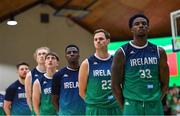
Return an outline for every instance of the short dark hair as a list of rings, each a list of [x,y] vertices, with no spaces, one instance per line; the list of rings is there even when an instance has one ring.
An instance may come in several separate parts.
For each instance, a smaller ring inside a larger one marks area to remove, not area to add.
[[[66,52],[68,48],[73,47],[77,48],[77,49],[79,53],[79,47],[73,44],[69,44],[71,45],[67,45],[65,49],[65,53]]]
[[[25,62],[21,62],[16,65],[17,70],[21,65],[25,65],[29,67],[29,64]]]
[[[106,38],[106,39],[110,39],[111,38],[110,33],[103,29],[98,29],[94,31],[94,35],[97,33],[103,32]]]
[[[141,13],[140,13],[133,15],[129,20],[129,28],[132,28],[133,24],[133,22],[136,18],[141,17],[147,20],[147,24],[149,25],[149,21],[148,17],[147,17],[143,14]]]
[[[46,54],[45,59],[47,59],[47,56],[52,55],[50,56],[55,56],[58,62],[59,60],[59,56],[54,52],[48,52],[50,53]]]

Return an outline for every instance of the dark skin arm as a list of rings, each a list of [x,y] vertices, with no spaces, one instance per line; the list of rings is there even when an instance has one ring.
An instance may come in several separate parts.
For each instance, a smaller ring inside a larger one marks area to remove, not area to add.
[[[57,112],[59,110],[59,106],[58,102],[59,104],[59,99],[58,95],[52,95],[52,102],[54,106],[56,109]]]
[[[167,56],[165,50],[163,48],[159,47],[160,57],[160,61],[159,68],[160,76],[159,76],[161,84],[161,90],[162,92],[161,101],[167,92],[169,83],[169,69],[167,61]]]
[[[59,99],[60,85],[60,79],[59,81],[60,77],[59,78],[57,73],[53,76],[52,83],[52,96],[51,94],[52,98],[52,103],[56,109],[56,111],[59,111]]]
[[[113,59],[112,68],[112,74],[111,72],[112,79],[111,83],[112,87],[113,94],[114,94],[116,99],[119,104],[121,109],[123,110],[123,100],[122,89],[120,85],[121,85],[124,77],[123,71],[124,73],[124,55],[121,49],[118,49],[115,54]]]

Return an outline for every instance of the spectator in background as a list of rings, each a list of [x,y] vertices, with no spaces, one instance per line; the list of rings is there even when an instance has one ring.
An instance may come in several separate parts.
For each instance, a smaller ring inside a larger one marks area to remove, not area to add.
[[[167,98],[166,102],[169,109],[170,108],[171,113],[169,114],[173,115],[177,115],[175,114],[179,113],[179,105],[180,93],[178,92],[180,92],[178,87],[174,84],[173,83],[173,87],[170,89],[169,90],[169,91],[166,98]]]
[[[176,109],[176,115],[179,116],[180,116],[180,97],[178,97],[176,106],[175,111]]]

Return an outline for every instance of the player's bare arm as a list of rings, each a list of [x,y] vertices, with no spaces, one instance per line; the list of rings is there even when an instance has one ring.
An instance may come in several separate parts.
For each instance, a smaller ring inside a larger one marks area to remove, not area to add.
[[[31,82],[32,84],[32,79],[31,72],[28,72],[26,76],[25,83],[25,91],[27,102],[28,105],[31,111],[32,111],[32,86]]]
[[[58,79],[60,78],[58,77],[53,76],[52,83],[52,103],[56,109],[57,113],[59,110],[59,91],[61,91],[57,88],[61,88],[60,87],[59,81],[60,82]]]
[[[10,116],[11,114],[10,115],[11,107],[12,102],[10,101],[4,100],[4,104],[3,108],[7,116]]]
[[[59,96],[57,95],[52,95],[52,102],[54,106],[56,109],[57,112],[59,109],[59,103],[58,105],[59,100]]]
[[[116,98],[116,99],[118,102],[122,110],[123,108],[123,100],[122,89],[120,85],[121,85],[123,80],[124,64],[124,55],[121,49],[119,49],[115,54],[113,59],[112,68],[112,75],[111,73],[112,77],[112,90]]]
[[[169,69],[167,61],[167,56],[165,50],[163,48],[159,47],[160,57],[160,61],[159,68],[160,74],[161,88],[162,94],[161,98],[162,100],[165,95],[168,89],[169,81]]]
[[[34,108],[34,110],[37,116],[39,116],[39,109],[40,101],[41,91],[40,84],[37,78],[33,85],[33,91],[32,96],[32,100]]]
[[[88,75],[88,69],[89,71],[88,66],[88,60],[87,59],[83,61],[80,67],[78,80],[79,82],[79,94],[84,100],[86,90]]]

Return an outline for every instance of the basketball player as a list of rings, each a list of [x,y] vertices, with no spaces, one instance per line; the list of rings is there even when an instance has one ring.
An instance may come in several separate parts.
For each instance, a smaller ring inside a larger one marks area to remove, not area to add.
[[[33,85],[33,104],[34,110],[37,116],[38,115],[56,115],[57,113],[55,108],[52,103],[51,91],[52,85],[52,80],[53,76],[56,71],[57,65],[58,67],[59,57],[55,54],[57,53],[49,52],[45,57],[45,61],[46,73],[40,78],[36,79]]]
[[[129,27],[133,35],[133,40],[128,43],[124,45],[116,52],[113,60],[112,69],[112,88],[118,102],[122,109],[124,106],[124,115],[163,115],[163,109],[161,101],[165,94],[168,88],[169,78],[169,70],[167,62],[167,56],[163,48],[157,46],[147,41],[147,37],[149,30],[149,19],[145,15],[141,14],[136,14],[130,18],[129,23]],[[122,100],[122,93],[124,98],[124,103]]]
[[[110,34],[106,31],[103,29],[99,29],[94,32],[94,46],[96,50],[94,55],[91,56],[83,61],[80,67],[79,76],[79,93],[81,97],[85,100],[86,104],[86,115],[120,115],[121,111],[118,104],[117,103],[115,98],[112,93],[111,86],[111,66],[113,57],[108,53],[107,46],[109,44],[110,40]]]
[[[4,98],[4,94],[0,93],[0,115],[5,115],[4,108],[3,110]]]
[[[33,115],[34,113],[32,105],[32,86],[34,82],[36,79],[41,77],[45,72],[45,56],[49,51],[50,53],[50,49],[47,47],[39,47],[41,48],[37,48],[34,54],[34,57],[37,63],[37,66],[33,69],[27,74],[27,78],[25,80],[25,88],[27,100],[27,102],[32,112]]]
[[[4,110],[7,116],[8,115],[31,115],[31,112],[29,108],[27,103],[25,94],[24,81],[29,70],[29,65],[27,63],[23,62],[21,63],[20,63],[16,65],[17,69],[18,76],[19,76],[17,81],[16,81],[9,86],[6,90],[5,98],[4,103]]]
[[[67,61],[67,66],[58,71],[54,76],[53,79],[52,89],[53,103],[58,111],[60,115],[85,115],[85,104],[83,99],[79,96],[78,81],[79,63],[79,48],[75,45],[69,44],[65,49],[65,57]]]

